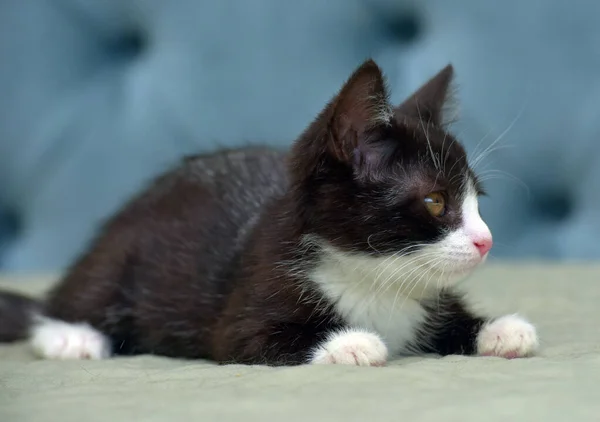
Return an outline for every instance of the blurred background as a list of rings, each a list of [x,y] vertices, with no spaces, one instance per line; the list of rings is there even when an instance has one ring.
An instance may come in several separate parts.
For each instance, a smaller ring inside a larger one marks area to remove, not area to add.
[[[386,72],[394,101],[399,101],[450,61],[455,66],[462,119],[452,129],[464,141],[484,180],[490,195],[481,202],[482,211],[496,238],[492,256],[498,259],[586,260],[600,258],[600,160],[598,140],[600,129],[600,2],[591,0],[302,0],[0,0],[0,271],[55,271],[64,269],[90,240],[98,225],[153,176],[171,166],[181,155],[256,142],[288,146],[364,59],[372,56]]]

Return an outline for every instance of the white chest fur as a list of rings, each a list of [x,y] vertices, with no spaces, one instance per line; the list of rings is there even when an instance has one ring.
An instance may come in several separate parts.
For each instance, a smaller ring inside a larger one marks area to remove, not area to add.
[[[425,320],[426,313],[417,299],[428,291],[422,287],[428,282],[422,271],[415,277],[407,277],[417,264],[409,263],[403,257],[394,261],[388,258],[356,257],[326,248],[319,265],[309,274],[309,278],[319,286],[322,292],[331,302],[335,303],[335,309],[346,321],[350,326],[374,331],[382,337],[392,355],[409,353],[407,346],[414,343],[417,330]]]

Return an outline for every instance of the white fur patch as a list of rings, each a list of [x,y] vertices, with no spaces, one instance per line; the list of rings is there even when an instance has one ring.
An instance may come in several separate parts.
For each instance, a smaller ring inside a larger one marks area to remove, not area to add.
[[[46,318],[39,318],[38,323],[33,326],[30,337],[30,343],[35,353],[41,358],[61,360],[102,359],[110,357],[111,351],[110,343],[107,337],[87,324],[73,324]]]
[[[423,323],[427,314],[415,298],[423,294],[426,278],[418,285],[423,272],[415,271],[416,263],[412,263],[410,258],[399,257],[397,260],[384,258],[375,258],[359,255],[351,255],[327,246],[323,248],[320,264],[307,276],[317,284],[324,295],[330,302],[335,303],[335,310],[350,326],[380,334],[392,354],[409,353],[407,346],[415,339],[416,331]],[[406,277],[412,272],[414,277]]]
[[[463,228],[464,232],[472,238],[486,238],[484,237],[492,238],[491,233],[489,228],[480,216],[477,195],[471,183],[469,183],[469,188],[462,204]]]
[[[381,366],[385,365],[388,355],[388,351],[386,346],[380,338],[375,334],[370,332],[359,330],[346,330],[330,335],[329,339],[314,351],[311,363],[316,364],[340,364],[364,366]]]
[[[494,320],[484,326],[478,335],[477,340],[477,351],[479,355],[490,356],[497,356],[507,358],[516,358],[529,356],[536,352],[539,346],[539,342],[535,327],[526,320],[516,315],[507,315]]]

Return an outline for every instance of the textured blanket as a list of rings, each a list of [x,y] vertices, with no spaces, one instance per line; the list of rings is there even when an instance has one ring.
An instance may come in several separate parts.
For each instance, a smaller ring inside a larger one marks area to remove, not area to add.
[[[495,358],[450,356],[443,358],[432,356],[399,359],[382,368],[363,368],[344,366],[309,366],[286,368],[220,366],[200,361],[185,361],[147,356],[99,361],[37,361],[23,344],[0,346],[0,422],[53,421],[61,422],[126,421],[234,421],[429,421],[600,421],[600,266],[582,265],[491,265],[472,276],[464,285],[476,307],[494,314],[518,312],[532,320],[539,328],[542,345],[540,356],[528,359],[506,360]],[[51,279],[12,280],[0,279],[0,287],[41,294],[51,283]]]

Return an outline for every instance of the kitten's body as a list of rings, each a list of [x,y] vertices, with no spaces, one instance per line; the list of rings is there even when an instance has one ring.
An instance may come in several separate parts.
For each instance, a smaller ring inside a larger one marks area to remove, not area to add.
[[[463,148],[443,130],[440,119],[452,70],[448,67],[393,113],[388,106],[381,73],[375,64],[366,62],[287,153],[261,148],[249,148],[187,158],[180,167],[161,177],[108,223],[92,246],[51,293],[31,333],[32,344],[41,356],[49,358],[102,358],[114,354],[152,353],[183,358],[208,358],[219,362],[259,363],[287,365],[311,362],[382,365],[390,354],[417,353],[483,353],[509,357],[529,355],[538,346],[533,326],[514,316],[489,322],[470,313],[453,289],[454,281],[469,272],[484,259],[492,239],[477,210],[478,180],[468,167]],[[421,200],[437,189],[446,192],[447,212],[431,218]]]

